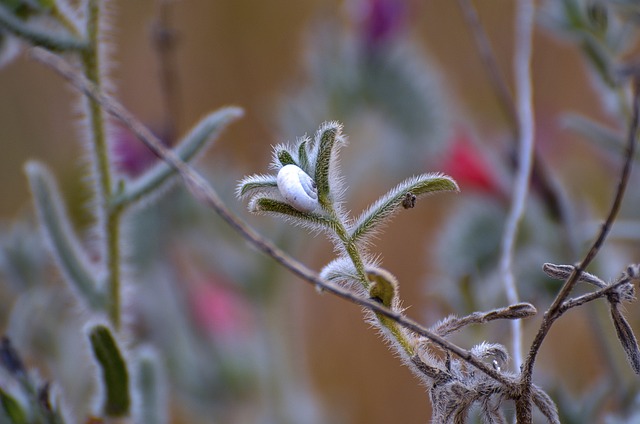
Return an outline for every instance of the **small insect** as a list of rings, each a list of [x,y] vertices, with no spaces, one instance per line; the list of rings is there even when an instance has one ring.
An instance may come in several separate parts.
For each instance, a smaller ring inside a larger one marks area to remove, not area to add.
[[[415,206],[416,201],[417,197],[412,193],[410,192],[406,192],[404,200],[403,198],[402,204],[403,208],[407,209],[414,208]]]

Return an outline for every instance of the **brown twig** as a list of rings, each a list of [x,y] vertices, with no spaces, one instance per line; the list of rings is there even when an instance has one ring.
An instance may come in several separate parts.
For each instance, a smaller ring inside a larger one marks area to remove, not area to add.
[[[303,280],[336,296],[386,317],[418,335],[423,336],[443,349],[456,355],[469,364],[501,383],[508,390],[513,393],[517,386],[512,379],[489,366],[466,350],[437,335],[409,318],[388,308],[373,300],[361,297],[346,289],[322,278],[259,234],[227,208],[214,190],[200,175],[168,149],[142,124],[116,100],[106,95],[80,74],[69,64],[59,57],[42,49],[32,49],[32,56],[38,61],[53,69],[79,91],[99,103],[105,111],[120,121],[140,140],[159,157],[176,170],[193,196],[199,201],[215,210],[227,223],[252,245],[275,260]]]
[[[554,322],[568,309],[565,305],[565,301],[568,297],[585,269],[595,258],[603,244],[611,228],[620,209],[631,171],[640,124],[640,79],[636,78],[633,82],[633,109],[625,151],[624,163],[610,210],[595,240],[582,261],[576,266],[545,314],[539,330],[533,341],[528,355],[523,365],[521,376],[522,401],[530,404],[531,382],[534,364],[540,348]]]

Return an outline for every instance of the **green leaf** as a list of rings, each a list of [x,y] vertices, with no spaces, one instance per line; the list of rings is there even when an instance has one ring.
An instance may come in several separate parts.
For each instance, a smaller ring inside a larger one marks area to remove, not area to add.
[[[226,126],[243,115],[242,109],[235,107],[226,107],[210,114],[201,120],[177,145],[173,150],[178,157],[185,162],[189,162],[200,153],[215,140]],[[129,205],[157,192],[168,183],[171,178],[177,175],[175,170],[164,162],[159,162],[136,180],[129,184],[124,193],[116,197],[111,207],[115,208]]]
[[[370,298],[380,303],[390,309],[397,312],[400,304],[397,279],[389,272],[380,268],[368,268],[366,271],[368,281],[370,282],[369,291]],[[411,339],[397,322],[379,313],[375,313],[380,325],[388,330],[392,339],[399,344],[410,357],[415,353],[414,344]]]
[[[135,410],[134,422],[138,424],[162,424],[167,422],[168,411],[168,404],[166,396],[166,389],[162,371],[156,354],[152,351],[148,349],[143,349],[136,361],[136,382],[137,404]]]
[[[239,198],[252,194],[273,189],[277,189],[277,177],[272,175],[255,175],[246,177],[239,182],[236,193]]]
[[[352,241],[357,242],[367,238],[378,228],[398,212],[403,209],[414,208],[416,199],[427,194],[443,191],[458,191],[458,186],[452,178],[441,174],[424,174],[407,180],[406,180],[391,190],[379,199],[364,212],[361,215],[356,221],[350,232]]]
[[[91,264],[73,231],[55,183],[55,179],[42,164],[31,161],[24,166],[28,178],[42,230],[49,241],[50,247],[65,280],[89,307],[95,310],[104,308],[104,297],[98,288],[98,284],[94,278],[97,273]]]
[[[369,287],[369,293],[370,297],[388,308],[392,308],[397,301],[398,293],[398,283],[394,276],[382,269],[369,269],[367,272],[367,278],[371,284]],[[388,320],[385,316],[383,319]]]
[[[53,51],[81,51],[87,49],[88,46],[86,42],[67,34],[59,34],[47,30],[41,25],[32,25],[22,20],[12,13],[7,7],[0,3],[0,29],[4,29],[16,36],[26,40],[33,45],[40,46]]]
[[[102,408],[105,415],[112,417],[120,417],[128,415],[130,408],[129,377],[127,368],[127,364],[109,328],[103,325],[96,325],[91,330],[89,334],[90,341],[95,358],[101,370],[102,377],[101,381],[105,397]]]
[[[283,167],[289,164],[297,165],[295,161],[291,155],[287,150],[279,150],[277,154],[278,159],[280,163]]]
[[[287,203],[282,201],[266,197],[254,197],[249,204],[249,210],[254,213],[271,213],[283,215],[304,226],[327,228],[335,229],[336,223],[324,216],[308,212],[302,212],[296,209]]]
[[[9,419],[11,424],[29,424],[27,416],[19,402],[0,387],[0,402],[4,411]]]
[[[307,147],[308,139],[305,138],[305,139],[301,141],[299,146],[298,149],[298,155],[299,165],[302,170],[308,173],[309,173],[309,166],[310,164],[307,151]]]
[[[319,139],[318,148],[314,180],[317,187],[318,201],[322,207],[327,208],[330,206],[330,169],[334,154],[334,150],[341,128],[339,124],[335,122],[329,122],[322,125],[318,131],[317,138]]]

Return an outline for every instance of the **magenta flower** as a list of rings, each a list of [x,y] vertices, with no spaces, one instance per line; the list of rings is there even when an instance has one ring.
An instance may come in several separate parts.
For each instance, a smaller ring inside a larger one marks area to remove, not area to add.
[[[357,12],[357,19],[361,27],[362,37],[367,47],[374,48],[382,44],[399,32],[406,24],[408,13],[408,0],[361,0],[358,5]]]

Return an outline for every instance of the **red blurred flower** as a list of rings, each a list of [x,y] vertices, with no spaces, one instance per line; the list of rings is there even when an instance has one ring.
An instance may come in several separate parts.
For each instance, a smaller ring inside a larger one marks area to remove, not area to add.
[[[468,134],[463,131],[458,131],[451,144],[451,148],[443,165],[442,171],[455,179],[462,190],[471,189],[494,195],[502,196],[503,192],[497,176],[492,170],[490,165],[485,159],[482,154],[471,141]]]
[[[195,321],[199,326],[212,335],[225,337],[245,334],[250,330],[251,324],[250,305],[237,291],[230,287],[210,280],[195,284],[189,291],[189,300]]]

